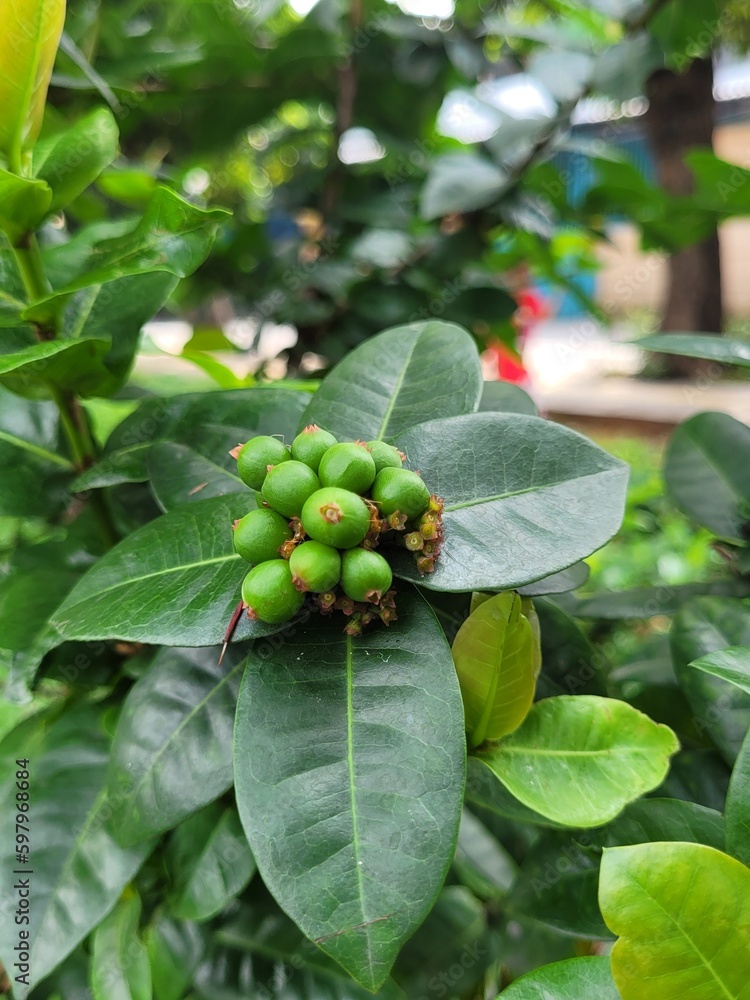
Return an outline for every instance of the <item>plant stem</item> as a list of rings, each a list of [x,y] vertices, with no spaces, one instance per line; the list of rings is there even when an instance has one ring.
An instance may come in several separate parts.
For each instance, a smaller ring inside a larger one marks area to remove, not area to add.
[[[50,385],[50,393],[59,411],[61,423],[70,448],[76,470],[82,472],[97,460],[97,450],[86,413],[82,409],[74,395]],[[41,254],[36,237],[33,233],[27,233],[13,250],[29,301],[33,302],[45,297],[51,289],[47,279]],[[118,539],[104,495],[98,491],[93,491],[89,498],[90,505],[101,526],[102,533],[108,545],[113,546]],[[48,341],[56,338],[55,325],[37,325],[37,335],[41,341]]]

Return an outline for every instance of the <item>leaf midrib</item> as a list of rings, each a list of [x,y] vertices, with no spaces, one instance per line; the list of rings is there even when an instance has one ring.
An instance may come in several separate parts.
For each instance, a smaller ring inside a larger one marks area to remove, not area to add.
[[[377,436],[377,440],[383,440],[386,428],[395,408],[398,396],[404,383],[407,371],[412,359],[421,336],[417,335],[410,348],[398,377],[384,414]]]
[[[352,638],[347,634],[346,639],[347,720],[347,760],[348,768],[353,837],[352,842],[360,905],[360,909],[363,919],[363,924],[367,924],[369,919],[365,911],[365,896],[362,875],[360,854],[361,848],[359,838],[356,799],[356,785],[354,761],[354,752],[353,725],[354,721],[353,702],[353,669]],[[364,926],[368,965],[371,976],[374,976],[374,970],[370,936],[368,928]]]
[[[191,563],[169,567],[137,577],[131,577],[112,586],[103,588],[97,587],[95,593],[98,598],[134,584],[140,583],[149,579],[181,572],[191,569],[241,559],[239,555],[235,553]],[[88,594],[87,597],[71,605],[71,609],[76,607],[80,604],[88,603]],[[67,614],[68,609],[64,609]]]
[[[662,905],[658,899],[649,892],[647,888],[640,883],[633,873],[628,873],[629,877],[638,887],[664,914],[667,919],[673,924],[690,947],[700,959],[703,964],[710,972],[715,981],[720,986],[725,997],[729,1000],[737,1000],[737,995],[729,991],[722,978],[716,973],[711,962],[706,958],[693,940],[685,931],[679,921]]]
[[[444,509],[446,513],[479,505],[547,489],[573,482],[581,482],[586,479],[611,472],[617,471],[617,466],[610,468],[599,469],[584,476],[578,476],[573,479],[569,478],[541,483],[522,489],[484,497],[476,498],[452,504],[446,504]]]

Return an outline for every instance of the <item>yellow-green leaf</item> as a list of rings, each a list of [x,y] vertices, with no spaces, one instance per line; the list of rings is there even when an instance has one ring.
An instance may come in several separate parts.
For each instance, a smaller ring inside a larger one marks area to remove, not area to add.
[[[20,173],[24,154],[34,143],[40,130],[49,82],[65,17],[65,0],[0,0],[0,141],[0,153],[6,157],[12,170]]]
[[[456,635],[452,650],[463,698],[467,729],[471,744],[477,747],[487,739],[497,739],[514,731],[524,720],[532,704],[535,684],[535,661],[534,638],[531,626],[521,611],[521,598],[514,592],[504,592],[482,602],[463,624]]]
[[[607,925],[619,938],[612,951],[611,964],[614,980],[624,1000],[750,1000],[750,870],[731,857],[709,846],[680,842],[644,844],[605,850],[601,868],[599,902]]]

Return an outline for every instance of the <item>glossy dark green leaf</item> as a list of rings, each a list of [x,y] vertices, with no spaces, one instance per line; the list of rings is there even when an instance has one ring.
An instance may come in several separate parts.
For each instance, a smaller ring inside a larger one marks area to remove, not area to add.
[[[35,146],[33,154],[33,171],[36,178],[46,182],[52,190],[53,195],[49,211],[58,211],[65,207],[87,188],[114,159],[117,153],[119,131],[115,118],[107,108],[99,108],[63,130],[45,138]]]
[[[206,946],[205,931],[199,925],[186,921],[170,919],[158,910],[146,931],[146,942],[150,963],[154,1000],[182,1000],[190,984],[193,975],[202,959]]]
[[[601,865],[600,906],[609,927],[619,938],[611,953],[612,973],[624,1000],[663,1000],[688,996],[700,1000],[745,1000],[750,982],[750,950],[746,947],[750,930],[750,871],[733,858],[705,845],[681,843],[654,843],[606,850]]]
[[[665,780],[653,794],[661,797],[665,796],[699,804],[714,811],[723,811],[731,772],[716,750],[697,749],[687,750],[683,749],[673,758],[669,774]]]
[[[540,621],[542,660],[542,669],[536,684],[536,699],[563,694],[583,694],[606,695],[602,653],[596,650],[582,630],[573,619],[553,601],[538,597],[533,602]]]
[[[613,818],[630,802],[659,785],[666,775],[671,755],[677,751],[679,743],[671,730],[654,722],[623,701],[586,695],[548,698],[536,703],[520,728],[479,755],[509,791],[525,805],[559,823],[580,827],[598,826]]]
[[[750,735],[747,735],[740,750],[733,768],[726,799],[725,811],[726,827],[726,849],[750,868]]]
[[[675,354],[715,361],[720,363],[737,365],[743,367],[750,367],[750,344],[746,341],[729,337],[704,334],[692,334],[668,333],[670,334],[652,335],[637,340],[637,346],[641,349],[667,354]]]
[[[42,342],[13,353],[0,356],[0,382],[13,392],[33,398],[50,397],[50,386],[84,396],[95,394],[102,387],[113,381],[103,362],[110,346],[107,340],[88,338],[74,341],[55,340]]]
[[[31,717],[21,728],[9,734],[2,746],[3,759],[12,762],[19,757],[29,757],[32,787],[31,864],[33,871],[33,906],[31,910],[31,966],[33,983],[44,979],[111,910],[126,884],[131,880],[154,845],[152,840],[128,849],[121,848],[114,837],[116,825],[112,820],[112,803],[106,796],[106,779],[109,743],[100,715],[93,707],[83,705],[43,724],[41,717]],[[15,768],[5,766],[3,792],[4,804],[0,814],[3,874],[15,869],[15,809],[11,809],[10,795],[15,793]],[[18,942],[18,927],[13,923],[14,910],[0,908],[0,961],[11,968],[14,943]]]
[[[323,951],[314,943],[306,938],[292,921],[268,897],[253,898],[251,904],[243,903],[237,913],[216,932],[217,941],[239,951],[252,954],[257,962],[266,959],[285,964],[291,974],[291,1000],[320,997],[326,1000],[366,1000],[374,994],[357,984]],[[387,980],[375,995],[380,1000],[403,1000],[403,994],[392,980]]]
[[[684,605],[675,618],[670,637],[670,642],[675,672],[694,713],[699,731],[708,735],[731,767],[750,724],[750,695],[727,681],[691,667],[692,662],[708,654],[734,646],[750,645],[750,604],[744,601],[713,597],[699,597]]]
[[[236,461],[228,454],[216,454],[214,458],[208,458],[188,446],[165,441],[155,443],[149,448],[148,459],[149,481],[156,500],[164,511],[168,511],[183,504],[232,493],[242,493],[250,502],[253,498],[236,472]]]
[[[171,880],[170,911],[176,916],[187,920],[204,921],[216,915],[245,888],[255,871],[255,863],[240,823],[236,809],[232,806],[223,808],[215,802],[183,821],[172,834],[167,847],[166,860]]]
[[[161,644],[206,646],[219,642],[240,597],[240,587],[247,565],[233,550],[232,523],[255,505],[249,492],[184,505],[136,530],[98,561],[82,578],[57,611],[53,621],[61,635],[68,639],[97,639],[112,638]],[[250,621],[244,616],[234,639],[277,632],[280,627]]]
[[[609,959],[605,957],[578,957],[544,966],[523,976],[502,992],[501,1000],[621,1000],[612,978]]]
[[[482,980],[485,971],[499,956],[500,946],[497,933],[491,928],[484,908],[465,886],[451,885],[443,889],[428,917],[412,938],[406,943],[399,956],[395,977],[409,998],[437,996],[444,991],[445,996],[471,996]]]
[[[221,392],[193,393],[164,398],[147,399],[113,431],[107,442],[104,455],[100,462],[77,479],[75,487],[82,490],[129,481],[145,481],[148,477],[147,458],[151,442],[167,440],[189,446],[212,461],[223,462],[228,448],[259,434],[280,434],[289,442],[294,438],[304,410],[311,398],[307,393],[290,389],[256,388]]]
[[[432,161],[427,179],[421,193],[420,212],[423,218],[430,220],[456,212],[466,212],[487,206],[495,202],[509,185],[508,175],[490,160],[475,153],[462,152],[447,154],[436,158]]]
[[[211,248],[219,223],[227,215],[223,209],[203,210],[186,201],[169,188],[157,187],[150,199],[143,215],[135,227],[124,235],[105,240],[96,245],[93,262],[69,283],[33,306],[25,315],[30,320],[47,321],[54,317],[72,293],[117,279],[153,271],[164,271],[178,277],[184,277],[194,271],[204,260]]]
[[[466,728],[471,746],[478,746],[487,739],[495,740],[515,730],[522,722],[532,704],[535,689],[537,660],[534,651],[534,636],[531,625],[521,609],[521,598],[512,591],[489,597],[476,607],[461,626],[452,644],[452,653],[463,698]]]
[[[705,655],[691,662],[690,666],[728,682],[739,688],[746,693],[750,695],[750,646],[743,646],[739,647],[732,647]]]
[[[56,568],[45,569],[20,569],[0,580],[0,648],[12,651],[9,676],[5,688],[5,697],[24,700],[43,656],[60,641],[55,632],[49,625],[51,615],[76,581],[79,575]]]
[[[628,468],[575,432],[538,418],[512,414],[477,413],[424,423],[399,436],[395,443],[408,457],[409,467],[419,469],[430,490],[445,499],[444,522],[445,541],[435,571],[420,578],[411,555],[399,552],[395,562],[397,576],[415,580],[430,589],[455,591],[512,589],[558,572],[596,550],[615,533],[621,522]]]
[[[744,539],[744,525],[750,500],[750,428],[725,413],[700,413],[679,425],[672,435],[665,454],[664,475],[668,491],[678,507],[694,520],[720,536],[739,541]]]
[[[217,664],[218,650],[214,647],[195,649],[162,649],[143,677],[136,682],[125,700],[113,743],[109,780],[117,833],[123,843],[133,843],[172,827],[223,794],[232,784],[231,738],[236,699],[245,662],[239,649],[229,649],[220,669]]]
[[[660,841],[675,841],[700,843],[719,849],[723,849],[724,835],[724,821],[720,811],[691,802],[675,799],[654,797],[642,799],[628,805],[617,818],[605,826],[592,831],[587,831],[593,844],[601,848]]]
[[[482,397],[479,401],[479,412],[484,413],[522,413],[529,417],[535,417],[538,413],[533,399],[519,385],[515,385],[511,382],[485,382],[482,391]]]
[[[129,889],[115,908],[97,928],[92,938],[91,985],[94,1000],[153,1000],[150,965],[146,948],[139,935],[139,924],[142,906],[140,899],[133,890]]]
[[[265,884],[296,923],[361,984],[373,990],[384,982],[401,944],[412,934],[432,905],[453,856],[464,789],[465,751],[462,703],[449,648],[430,608],[415,594],[399,593],[397,623],[351,639],[339,627],[315,617],[262,660],[251,654],[239,698],[234,747],[236,796],[242,822]]]
[[[4,230],[12,244],[16,245],[25,234],[34,231],[48,212],[52,198],[52,193],[48,185],[42,181],[18,176],[0,168],[0,227]]]
[[[463,329],[452,324],[432,320],[393,328],[369,339],[347,355],[324,380],[305,412],[302,423],[316,423],[342,439],[391,439],[414,425],[432,417],[474,412],[477,408],[482,390],[481,368],[478,353],[470,335]]]

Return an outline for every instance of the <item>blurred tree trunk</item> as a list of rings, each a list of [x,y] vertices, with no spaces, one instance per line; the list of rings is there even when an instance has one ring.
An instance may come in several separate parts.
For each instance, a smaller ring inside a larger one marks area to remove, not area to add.
[[[649,105],[645,118],[647,135],[655,158],[658,179],[669,195],[688,196],[693,189],[693,176],[684,162],[684,155],[696,147],[712,148],[715,104],[713,93],[713,68],[711,58],[693,60],[682,74],[662,68],[651,75],[646,88]],[[720,256],[718,235],[715,231],[701,242],[678,251],[669,259],[668,288],[660,329],[665,332],[674,331],[721,333],[723,316]],[[702,370],[704,363],[694,359],[663,355],[668,376],[692,377]]]

